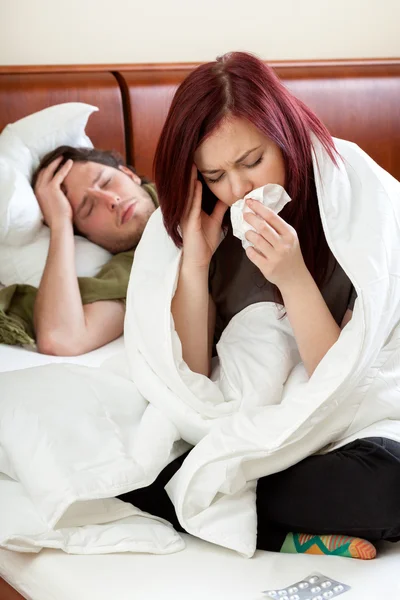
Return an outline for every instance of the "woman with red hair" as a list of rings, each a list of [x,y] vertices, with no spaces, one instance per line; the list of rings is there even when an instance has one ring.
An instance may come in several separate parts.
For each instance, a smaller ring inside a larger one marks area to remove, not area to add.
[[[210,378],[213,350],[222,333],[235,316],[256,303],[276,303],[280,308],[278,319],[288,319],[305,372],[310,378],[352,317],[356,294],[353,284],[328,246],[320,210],[313,159],[314,147],[318,146],[333,170],[339,169],[343,160],[330,134],[313,112],[288,91],[269,67],[252,55],[235,52],[199,67],[181,84],[174,98],[158,144],[155,161],[155,178],[165,229],[177,247],[182,248],[178,282],[171,307],[175,328],[181,342],[183,359],[192,372]],[[260,479],[257,486],[257,548],[288,552],[326,553],[357,558],[373,558],[376,553],[373,541],[383,539],[400,540],[400,500],[398,483],[400,479],[400,433],[397,421],[392,429],[361,431],[349,441],[339,438],[323,453],[312,455],[284,470]],[[268,184],[283,186],[291,200],[278,214],[260,202],[251,199],[251,192]],[[245,196],[248,209],[243,218],[250,227],[246,234],[248,246],[243,252],[242,244],[233,234],[228,210]]]
[[[338,160],[332,138],[322,123],[304,104],[292,96],[269,67],[253,56],[239,52],[226,55],[215,62],[202,65],[183,82],[175,96],[159,141],[155,161],[155,179],[166,229],[178,247],[183,243],[183,261],[179,286],[174,300],[173,315],[182,342],[185,361],[194,371],[209,375],[214,322],[217,314],[220,333],[238,310],[256,301],[277,300],[284,305],[295,333],[301,355],[310,375],[340,333],[340,327],[350,319],[355,294],[350,282],[331,255],[323,232],[313,174],[311,137],[315,134],[334,163]],[[224,241],[216,255],[225,213],[230,206],[253,190],[268,183],[283,185],[292,200],[283,210],[280,217],[257,203],[247,202],[251,211],[244,218],[257,231],[246,234],[252,244],[244,256],[229,227]],[[239,248],[240,254],[233,279],[226,281],[226,262],[234,263]],[[195,286],[199,307],[188,306],[185,297]],[[249,278],[257,279],[256,286],[263,279],[255,297],[249,288]],[[246,299],[231,298],[243,285],[246,290]],[[329,299],[335,300],[334,319],[328,307]],[[263,278],[256,278],[251,263],[260,270]],[[334,268],[336,272],[330,287],[328,282]],[[320,291],[325,286],[327,303]],[[211,270],[209,295],[208,284],[210,265]],[[215,297],[219,306],[216,312]]]

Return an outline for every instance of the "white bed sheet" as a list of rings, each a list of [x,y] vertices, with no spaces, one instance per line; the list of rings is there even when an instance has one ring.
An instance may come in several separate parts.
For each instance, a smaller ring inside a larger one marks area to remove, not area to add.
[[[70,363],[94,367],[100,366],[105,361],[121,353],[124,348],[123,335],[120,338],[108,344],[93,351],[77,357],[60,357],[45,355],[19,347],[0,344],[0,372],[12,371],[54,363]]]
[[[151,555],[117,555],[87,556],[67,555],[57,551],[45,550],[38,555],[22,554],[0,549],[0,574],[25,597],[30,600],[153,600],[255,600],[266,598],[261,592],[267,589],[284,587],[296,582],[316,571],[352,586],[351,590],[338,598],[345,600],[371,600],[400,598],[400,581],[398,577],[398,570],[400,563],[400,548],[398,544],[384,544],[376,560],[364,561],[334,557],[303,555],[288,555],[258,551],[252,559],[245,559],[233,552],[185,535],[186,549],[179,553],[161,556]]]

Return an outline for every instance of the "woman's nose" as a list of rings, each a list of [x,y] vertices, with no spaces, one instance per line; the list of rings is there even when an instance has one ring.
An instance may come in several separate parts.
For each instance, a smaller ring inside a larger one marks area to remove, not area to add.
[[[245,177],[234,176],[231,181],[231,188],[233,197],[235,201],[241,199],[253,189],[252,183]]]

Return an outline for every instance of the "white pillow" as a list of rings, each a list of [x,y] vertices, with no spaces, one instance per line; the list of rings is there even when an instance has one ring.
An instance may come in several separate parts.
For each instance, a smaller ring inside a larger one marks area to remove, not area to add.
[[[81,103],[67,103],[50,107],[33,114],[7,126],[0,135],[0,281],[8,285],[14,283],[28,283],[38,286],[45,265],[49,242],[49,229],[43,224],[41,211],[30,183],[32,175],[44,155],[62,145],[69,145],[75,147],[94,147],[85,132],[88,117],[99,108]],[[112,256],[107,251],[80,237],[76,247],[77,276],[94,276],[102,266]]]
[[[62,145],[94,147],[85,132],[85,128],[89,117],[93,112],[98,111],[97,107],[82,103],[65,103],[50,107],[35,113],[6,126],[0,135],[0,155],[9,161],[30,180],[42,157],[55,148]]]
[[[0,246],[0,281],[7,286],[16,283],[23,283],[38,287],[40,283],[47,257],[50,240],[50,231],[47,227],[43,227],[33,241],[23,246]],[[109,252],[86,239],[80,236],[75,236],[75,261],[77,276],[82,277],[91,277],[97,274],[101,267],[112,257]]]
[[[43,227],[42,213],[32,188],[28,179],[7,160],[0,156],[0,244],[22,245],[31,242]]]
[[[93,147],[85,132],[85,127],[90,114],[99,109],[82,103],[68,103],[50,107],[26,117],[12,124],[7,125],[0,135],[0,244],[22,245],[32,241],[43,224],[40,209],[30,184],[30,180],[42,157],[60,145]]]

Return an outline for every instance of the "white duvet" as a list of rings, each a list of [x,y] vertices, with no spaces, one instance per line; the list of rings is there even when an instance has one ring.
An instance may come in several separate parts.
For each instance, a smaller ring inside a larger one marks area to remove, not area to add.
[[[170,308],[179,271],[180,253],[165,233],[160,212],[153,214],[135,257],[128,294],[125,329],[126,357],[131,378],[115,359],[99,368],[53,365],[0,374],[0,471],[4,474],[0,484],[0,546],[23,551],[37,551],[44,547],[58,547],[68,552],[87,553],[122,551],[172,552],[183,548],[183,540],[166,524],[112,497],[150,483],[165,465],[188,447],[182,440],[196,445],[167,488],[182,525],[192,534],[251,557],[256,543],[255,479],[283,469],[331,443],[340,443],[379,427],[400,440],[400,185],[354,145],[335,140],[343,161],[337,169],[327,158],[318,143],[314,143],[316,183],[324,229],[330,247],[355,286],[358,296],[352,320],[308,381],[287,319],[278,320],[274,303],[253,304],[233,318],[221,337],[211,380],[190,371],[183,359]]]

